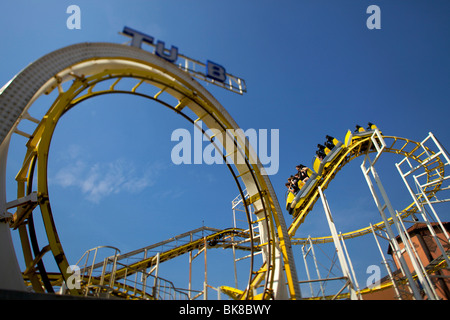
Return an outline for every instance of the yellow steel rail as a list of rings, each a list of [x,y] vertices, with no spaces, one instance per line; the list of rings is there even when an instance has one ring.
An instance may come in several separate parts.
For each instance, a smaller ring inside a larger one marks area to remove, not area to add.
[[[244,291],[235,290],[233,294],[241,299],[270,299],[274,297],[274,281],[280,268],[286,277],[289,299],[300,299],[300,294],[290,240],[300,242],[305,239],[295,237],[295,233],[313,207],[319,196],[317,185],[294,210],[294,222],[287,228],[273,188],[260,163],[251,158],[252,152],[251,148],[242,137],[236,134],[229,135],[228,130],[237,130],[238,126],[222,106],[202,87],[187,74],[175,66],[154,55],[137,48],[112,44],[80,44],[62,49],[42,58],[46,62],[56,59],[64,60],[67,55],[68,62],[44,81],[40,80],[41,85],[24,104],[22,112],[27,113],[30,105],[37,99],[39,94],[48,93],[57,88],[59,94],[28,140],[23,164],[17,175],[17,200],[24,200],[33,195],[33,181],[37,180],[36,199],[18,207],[10,224],[19,231],[28,276],[35,292],[50,291],[51,285],[44,268],[42,258],[47,251],[52,252],[63,279],[69,279],[69,265],[57,232],[50,203],[47,181],[47,167],[50,143],[57,123],[66,112],[85,100],[105,94],[122,93],[137,95],[157,102],[172,110],[194,124],[201,120],[207,127],[219,130],[212,142],[220,153],[219,143],[225,148],[223,158],[227,164],[243,199],[245,188],[249,194],[248,201],[254,206],[259,223],[265,230],[266,239],[261,242],[266,255],[264,264],[256,272],[252,253],[248,286]],[[325,168],[318,181],[318,185],[324,191],[340,169],[355,158],[370,152],[370,137],[356,138]],[[416,153],[420,148],[419,143],[403,138],[384,136],[385,140],[391,141],[383,151],[402,155],[421,163],[424,152]],[[40,209],[49,244],[40,250],[37,244],[34,229],[32,211],[38,205]],[[430,164],[425,164],[428,182],[434,181],[433,171],[444,172],[443,162],[437,158],[432,169]],[[371,232],[369,227],[344,233],[343,238],[357,237]],[[427,196],[431,197],[440,189],[441,183],[437,182],[426,187]],[[120,84],[125,78],[133,78],[137,81],[132,87],[124,89]],[[406,217],[417,210],[413,202],[401,212]],[[157,88],[157,94],[150,94],[141,89],[147,84]],[[167,93],[177,101],[174,105],[160,98]],[[263,293],[254,297],[252,292],[264,282]],[[332,237],[316,237],[312,242],[330,242]],[[30,66],[30,71],[36,72],[46,63],[39,63]],[[239,155],[244,161],[229,163],[230,156]],[[97,84],[111,82],[109,88],[96,90]],[[8,85],[13,88],[16,82],[28,78],[19,76]],[[62,89],[62,81],[74,81],[67,89]],[[184,107],[193,112],[197,118],[190,118],[184,111]],[[253,223],[246,204],[245,208],[249,225]],[[81,57],[71,62],[69,52]],[[385,225],[381,222],[374,225],[375,229],[382,229]],[[250,230],[251,248],[254,248],[253,235]],[[71,289],[71,294],[81,294],[77,289]],[[277,265],[279,258],[283,261],[283,265]],[[2,94],[12,92],[5,90]]]
[[[425,163],[424,155],[426,151],[420,152],[421,143],[404,138],[392,136],[382,136],[386,143],[386,147],[382,152],[397,154],[410,158],[420,164],[424,163],[425,172],[427,172],[427,182],[437,181],[436,183],[426,186],[425,190],[429,198],[433,197],[440,189],[442,182],[436,176],[434,172],[437,170],[442,177],[444,174],[444,162],[438,156],[434,162]],[[370,136],[353,141],[331,164],[320,179],[318,185],[324,190],[339,171],[348,163],[358,157],[376,151],[367,149],[371,140]],[[290,226],[288,231],[294,244],[306,242],[307,238],[296,238],[295,234],[300,225],[303,223],[307,215],[312,209],[319,196],[317,187],[307,195],[301,206],[294,209],[294,220]],[[341,234],[344,239],[355,238],[372,232],[370,226]],[[418,211],[414,201],[400,212],[402,219]],[[331,236],[324,236],[311,238],[312,243],[325,243],[334,241]],[[383,229],[385,226],[384,221],[373,224],[375,230]],[[424,146],[430,155],[436,154],[435,152]],[[392,223],[392,218],[388,218],[389,223]]]
[[[159,258],[160,263],[167,261],[194,250],[204,248],[205,241],[208,242],[223,236],[239,235],[248,237],[248,234],[243,234],[242,230],[234,229],[226,229],[210,235],[204,237],[190,242],[186,244],[176,247],[167,251],[160,253]],[[129,265],[123,267],[119,269],[114,273],[114,277],[116,280],[124,278],[124,277],[146,269],[152,266],[157,256],[152,256],[147,258]],[[111,277],[111,273],[105,275],[105,281]]]
[[[22,199],[31,193],[34,179],[32,167],[36,164],[37,186],[37,205],[39,205],[51,251],[63,277],[66,281],[70,276],[68,263],[54,223],[47,183],[47,166],[49,154],[49,148],[53,133],[60,118],[73,107],[84,100],[104,94],[117,93],[125,93],[137,95],[156,101],[173,110],[194,124],[201,119],[206,126],[218,129],[222,135],[216,135],[215,140],[222,143],[227,153],[222,155],[235,180],[242,197],[244,188],[240,184],[244,184],[250,195],[259,198],[253,204],[257,209],[262,226],[267,230],[267,262],[269,272],[265,272],[264,298],[271,298],[277,247],[281,251],[287,279],[290,297],[295,300],[299,295],[294,264],[289,245],[285,244],[289,239],[283,226],[284,222],[279,206],[274,205],[277,201],[269,179],[263,174],[260,163],[250,158],[251,149],[239,135],[228,136],[227,129],[238,130],[236,123],[212,96],[197,83],[177,68],[161,59],[139,49],[120,45],[106,44],[73,45],[74,50],[80,47],[85,57],[89,57],[89,50],[93,51],[94,58],[87,58],[62,70],[46,83],[38,92],[49,92],[58,87],[59,94],[29,139],[23,165],[16,176],[17,184],[17,198]],[[29,276],[35,291],[42,291],[42,283],[37,275],[36,264],[42,262],[39,252],[32,252],[24,220],[28,223],[30,232],[32,213],[22,214],[18,209],[10,226],[19,229],[23,251]],[[131,89],[118,89],[118,83],[125,78],[133,78],[139,80]],[[234,163],[234,169],[226,159],[234,148],[244,161],[240,163]],[[143,84],[149,84],[159,89],[157,94],[151,95],[139,90]],[[173,106],[159,97],[165,92],[178,100]],[[252,279],[254,274],[253,255],[252,256],[248,290],[250,294],[253,290]],[[111,86],[107,89],[95,90],[97,84],[105,81],[112,81]],[[199,119],[191,119],[182,110],[187,107],[197,115]],[[68,89],[62,89],[61,79],[74,81]],[[109,57],[98,56],[104,45],[107,47]],[[71,288],[71,294],[79,294],[78,290]],[[113,51],[121,52],[116,56],[111,56]],[[64,55],[63,50],[53,56]],[[246,207],[249,224],[250,215]],[[253,244],[253,234],[249,235]],[[227,144],[227,140],[231,140],[231,145]],[[252,298],[249,293],[246,298]],[[144,57],[139,60],[136,56]],[[50,55],[43,58],[49,59]]]
[[[362,289],[357,292],[363,295],[368,294],[380,291],[390,288],[394,286],[393,282],[388,280],[384,282],[377,286],[369,287]],[[314,297],[306,298],[306,300],[321,300],[323,299],[328,300],[332,300],[347,299],[350,297],[350,293],[341,293],[343,294],[324,296],[326,297]],[[445,259],[441,258],[433,267],[427,268],[425,270],[427,274],[432,274],[442,269],[447,268],[447,264]],[[393,280],[397,283],[395,284],[407,283],[408,279],[407,281],[406,277],[397,280]],[[417,280],[418,276],[414,273],[413,279]]]
[[[234,237],[249,238],[249,232],[236,228],[231,228],[218,231],[208,235],[160,253],[158,258],[160,263],[173,259],[191,251],[203,249],[206,243],[209,248],[226,248],[232,245],[227,240],[228,237]],[[111,291],[113,295],[129,299],[133,298],[126,292],[137,290],[117,281],[125,278],[138,272],[141,272],[153,266],[156,259],[156,255],[128,265],[119,264],[123,266],[112,273],[110,272],[104,274],[102,280],[100,276],[95,277],[91,277],[89,282],[82,277],[81,286],[86,289],[92,285],[97,286],[99,290],[105,291],[106,286],[102,286],[103,283],[109,283],[112,277],[114,280],[114,286],[118,289]],[[56,273],[49,273],[45,275],[51,280],[51,285],[57,287],[61,286],[64,280],[62,274]],[[33,285],[34,277],[42,281],[42,274],[38,273],[30,274],[30,272],[24,272],[24,279],[29,285]],[[90,269],[103,268],[104,261],[86,268],[85,273],[90,272]],[[138,291],[142,298],[147,298],[154,299],[154,297],[145,292]],[[250,248],[242,246],[236,246],[241,250],[251,250]],[[129,290],[119,290],[118,287],[129,287]],[[118,255],[117,261],[121,260],[122,256]],[[210,244],[216,239],[215,245]],[[128,254],[123,255],[128,257]]]

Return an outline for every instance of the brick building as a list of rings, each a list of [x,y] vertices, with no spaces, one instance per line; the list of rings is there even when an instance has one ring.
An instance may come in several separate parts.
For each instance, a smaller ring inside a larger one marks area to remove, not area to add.
[[[434,286],[434,288],[439,299],[450,300],[450,270],[433,236],[425,223],[416,223],[407,230],[419,258],[428,274]],[[398,295],[403,299],[412,299],[412,295],[409,291],[403,280],[403,276],[400,270],[400,264],[396,256],[393,253],[390,245],[388,251],[398,270],[393,273],[393,277],[397,286],[398,294],[392,286],[386,289],[377,291],[364,295],[364,300],[393,300],[398,299]],[[448,256],[450,252],[450,245],[445,235],[440,227],[437,223],[431,223],[437,237]],[[416,274],[401,238],[397,235],[397,239],[401,251],[407,265],[412,274]],[[444,222],[443,225],[448,234],[450,227],[450,222]],[[381,283],[391,282],[390,276],[387,276],[381,280]]]

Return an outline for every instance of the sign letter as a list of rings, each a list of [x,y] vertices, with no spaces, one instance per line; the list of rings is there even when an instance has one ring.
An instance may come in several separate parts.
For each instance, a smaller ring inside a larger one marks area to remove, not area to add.
[[[153,42],[154,38],[150,36],[140,32],[132,29],[128,27],[124,27],[123,32],[123,34],[127,35],[131,37],[132,37],[131,46],[141,48],[142,41],[148,44],[153,44]]]
[[[226,73],[225,68],[215,63],[208,60],[206,66],[206,76],[220,82],[225,82],[226,78]]]
[[[178,48],[173,46],[171,48],[168,54],[166,51],[169,51],[165,49],[165,43],[161,41],[158,41],[156,47],[156,53],[158,56],[163,58],[168,61],[172,63],[175,63],[178,57]]]

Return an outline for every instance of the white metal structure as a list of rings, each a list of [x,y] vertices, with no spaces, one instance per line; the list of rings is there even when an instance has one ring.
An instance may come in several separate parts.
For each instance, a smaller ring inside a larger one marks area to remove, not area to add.
[[[446,281],[447,275],[443,274],[434,274],[432,269],[439,265],[444,271],[449,269],[449,251],[444,248],[450,246],[448,233],[435,207],[450,200],[448,183],[449,179],[448,169],[450,164],[448,154],[431,132],[422,142],[413,142],[409,140],[383,136],[379,130],[375,129],[370,137],[360,167],[382,221],[378,223],[370,223],[369,227],[342,234],[335,224],[328,201],[320,185],[317,188],[327,220],[331,236],[294,238],[292,244],[301,245],[302,255],[305,267],[306,279],[299,282],[310,287],[310,299],[364,299],[365,295],[391,287],[397,299],[428,299],[432,300],[441,299],[436,290],[436,281]],[[381,264],[385,267],[387,275],[382,283],[378,282],[363,289],[359,288],[358,280],[344,240],[359,239],[362,247],[368,245],[370,240],[365,235],[372,234],[381,256]],[[404,159],[394,164],[414,201],[411,205],[400,211],[395,209],[375,167],[385,152],[404,155]],[[419,253],[406,225],[425,224],[438,250],[433,256],[441,254],[426,266]],[[328,281],[346,281],[338,292],[335,287],[329,288]],[[399,264],[393,265],[394,261],[385,256],[386,247],[391,247],[393,258]],[[339,264],[341,276],[332,271]],[[315,274],[310,271],[310,259],[312,259]],[[333,251],[335,255],[332,259],[327,254]],[[334,250],[329,249],[326,244],[333,245]],[[325,269],[325,275],[321,269]],[[326,267],[328,261],[330,266]]]

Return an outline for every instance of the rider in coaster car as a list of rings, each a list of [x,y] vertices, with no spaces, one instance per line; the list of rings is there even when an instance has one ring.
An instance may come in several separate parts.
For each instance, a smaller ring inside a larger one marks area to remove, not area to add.
[[[326,135],[326,139],[327,139],[324,144],[325,144],[325,145],[328,149],[332,150],[335,146],[334,141],[333,143],[334,138],[328,135]]]
[[[367,130],[375,130],[376,129],[376,125],[370,122],[368,122],[368,125]]]
[[[308,167],[305,166],[301,164],[300,164],[296,166],[296,168],[298,172],[298,176],[300,181],[306,182],[309,178],[308,173]]]
[[[356,125],[356,128],[354,132],[358,133],[359,132],[364,132],[365,131],[363,127],[358,125]]]
[[[291,192],[295,195],[299,190],[298,183],[298,178],[295,178],[297,177],[291,175],[288,179],[288,183],[286,185],[290,192]]]
[[[326,155],[325,150],[326,147],[320,144],[317,145],[318,149],[316,152],[317,157],[321,160],[323,160],[324,159]]]

